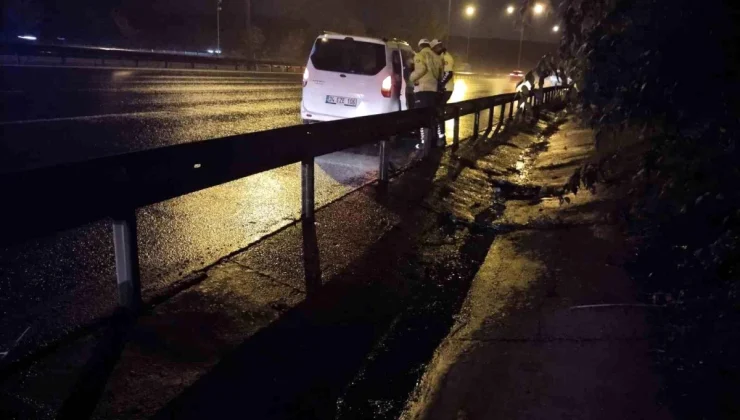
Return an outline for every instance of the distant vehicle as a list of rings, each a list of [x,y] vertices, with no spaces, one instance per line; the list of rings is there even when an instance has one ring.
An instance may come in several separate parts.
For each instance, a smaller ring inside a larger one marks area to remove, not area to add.
[[[406,97],[406,84],[410,71],[408,63],[413,63],[414,52],[407,42],[396,40],[389,40],[332,33],[326,33],[317,38],[310,54],[303,77],[303,90],[301,106],[301,118],[305,124],[378,114],[388,113],[408,109]]]
[[[519,70],[514,70],[509,74],[510,80],[514,81],[518,81],[524,78],[524,72]]]

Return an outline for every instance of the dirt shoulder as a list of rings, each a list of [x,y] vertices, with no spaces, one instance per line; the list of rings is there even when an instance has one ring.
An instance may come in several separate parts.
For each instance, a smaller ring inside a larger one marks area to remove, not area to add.
[[[495,224],[504,233],[497,236],[473,282],[454,327],[438,348],[402,419],[570,418],[577,419],[671,418],[668,410],[658,402],[662,380],[651,370],[650,339],[647,317],[658,308],[640,303],[636,286],[623,267],[628,247],[616,214],[620,211],[619,197],[625,192],[612,189],[593,193],[584,190],[564,204],[559,198],[508,200],[503,217]],[[531,171],[519,173],[513,183],[553,188],[565,184],[577,168],[593,157],[593,133],[568,122],[550,138],[546,149],[532,159]]]

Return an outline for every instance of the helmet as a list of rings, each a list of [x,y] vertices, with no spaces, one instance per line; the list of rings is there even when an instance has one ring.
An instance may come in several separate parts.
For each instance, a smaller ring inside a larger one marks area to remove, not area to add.
[[[440,45],[444,43],[443,42],[437,39],[433,39],[430,44],[431,48],[435,48],[435,47]]]
[[[424,38],[419,41],[418,46],[420,47],[425,44],[429,45],[430,43],[430,41],[429,40]]]

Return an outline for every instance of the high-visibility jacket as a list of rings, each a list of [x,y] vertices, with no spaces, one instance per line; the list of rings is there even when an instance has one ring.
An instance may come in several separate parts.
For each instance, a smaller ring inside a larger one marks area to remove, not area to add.
[[[442,76],[442,59],[427,46],[414,56],[414,70],[410,76],[410,81],[415,87],[414,92],[437,92],[439,82]]]
[[[531,81],[525,79],[525,80],[521,81],[516,87],[515,91],[518,92],[522,92],[526,95],[528,95],[530,91],[531,91],[533,87],[532,83],[529,82]]]
[[[453,76],[455,62],[453,56],[448,52],[446,51],[441,54],[441,56],[443,63],[443,70],[445,75],[450,74],[451,75],[445,86],[445,91],[453,91],[454,87],[454,74]]]
[[[529,106],[526,101],[527,97],[528,99],[533,88],[533,84],[527,79],[522,80],[516,87],[515,91],[519,96],[518,101],[519,103],[518,108],[526,108]]]

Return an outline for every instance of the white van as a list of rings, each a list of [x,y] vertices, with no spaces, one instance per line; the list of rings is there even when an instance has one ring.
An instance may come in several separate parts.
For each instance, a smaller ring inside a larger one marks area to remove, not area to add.
[[[317,38],[312,49],[303,77],[303,90],[301,106],[301,117],[304,124],[393,112],[407,109],[406,93],[406,83],[409,74],[408,63],[413,61],[414,52],[407,42],[396,40],[389,40],[329,33],[325,33]]]

